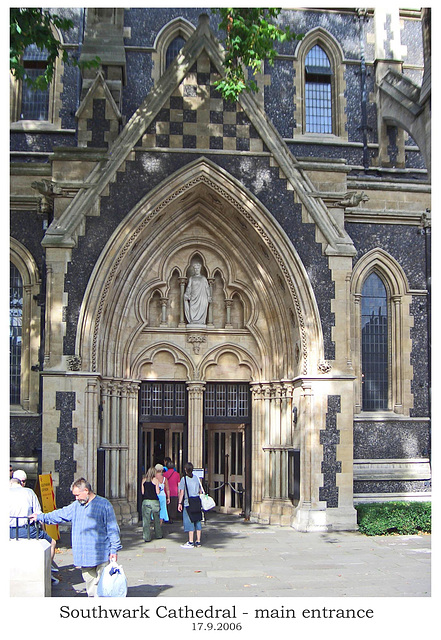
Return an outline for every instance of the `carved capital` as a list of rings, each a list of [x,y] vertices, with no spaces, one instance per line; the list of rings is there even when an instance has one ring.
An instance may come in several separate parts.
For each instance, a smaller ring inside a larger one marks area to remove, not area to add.
[[[72,355],[67,358],[68,369],[71,371],[80,371],[82,362],[81,357],[77,355]]]
[[[330,372],[332,368],[332,366],[329,361],[324,360],[320,360],[322,361],[319,361],[317,366],[318,368],[318,372],[322,374],[326,374]]]

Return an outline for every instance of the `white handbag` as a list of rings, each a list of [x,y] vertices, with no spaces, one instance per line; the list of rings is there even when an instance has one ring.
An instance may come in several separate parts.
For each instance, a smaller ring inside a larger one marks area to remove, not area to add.
[[[198,476],[200,486],[202,490],[202,494],[199,495],[201,502],[202,508],[205,512],[211,509],[216,506],[216,504],[213,498],[204,492],[204,490],[200,479]]]

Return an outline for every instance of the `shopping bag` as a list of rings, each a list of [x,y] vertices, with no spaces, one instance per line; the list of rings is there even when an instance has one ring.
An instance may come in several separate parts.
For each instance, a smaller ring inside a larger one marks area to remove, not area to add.
[[[201,494],[200,497],[202,508],[205,512],[211,509],[216,506],[216,504],[213,498],[207,494]]]
[[[197,479],[199,479],[199,483],[202,490],[202,493],[199,495],[201,503],[202,508],[205,512],[216,506],[216,504],[213,498],[204,492],[204,491],[200,478]]]
[[[125,574],[121,565],[118,565],[114,560],[106,566],[101,575],[97,588],[97,597],[126,597],[127,593],[127,580]]]

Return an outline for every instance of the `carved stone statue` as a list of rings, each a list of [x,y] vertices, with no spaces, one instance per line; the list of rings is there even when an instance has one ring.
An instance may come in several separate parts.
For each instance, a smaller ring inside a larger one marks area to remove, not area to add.
[[[210,288],[207,279],[201,273],[202,264],[198,263],[193,264],[194,274],[190,276],[184,296],[184,306],[187,323],[193,325],[201,325],[205,326],[208,307],[212,300]]]
[[[361,193],[353,192],[347,192],[344,196],[342,200],[337,203],[339,207],[340,206],[345,208],[348,207],[356,207],[362,202],[367,202],[370,198],[362,191]]]

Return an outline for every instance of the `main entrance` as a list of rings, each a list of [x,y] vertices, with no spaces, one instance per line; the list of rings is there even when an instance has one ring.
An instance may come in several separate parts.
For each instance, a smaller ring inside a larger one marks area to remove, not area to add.
[[[204,395],[204,438],[201,444],[203,451],[205,486],[216,502],[217,510],[226,513],[249,513],[251,502],[251,443],[250,392],[248,383],[206,383]],[[146,381],[141,384],[139,407],[139,474],[141,478],[151,466],[163,462],[167,456],[173,460],[176,469],[182,474],[188,451],[188,402],[186,384],[182,382],[160,382]]]

